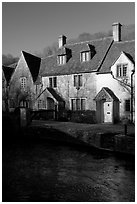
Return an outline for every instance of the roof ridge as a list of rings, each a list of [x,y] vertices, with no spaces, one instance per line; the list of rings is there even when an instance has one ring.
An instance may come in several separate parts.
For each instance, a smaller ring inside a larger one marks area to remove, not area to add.
[[[42,58],[40,59],[43,60],[53,56],[55,56],[55,54],[50,55]]]
[[[32,56],[36,58],[42,59],[41,58],[31,53],[27,52],[23,50],[21,52]],[[24,54],[23,53],[23,55],[24,55]]]
[[[132,42],[136,40],[134,39],[132,40],[128,40],[124,41],[114,42],[115,43],[119,43]]]
[[[71,44],[71,46],[75,45],[82,44],[95,41],[99,41],[107,39],[112,39],[113,41],[113,37],[111,36],[107,37],[91,40],[85,41],[74,43],[65,44],[64,46],[66,49],[68,45],[69,47]],[[53,55],[50,55],[44,58],[45,57],[41,58],[43,60],[53,56],[55,56],[55,54],[51,54]]]
[[[105,37],[97,39],[90,40],[79,42],[66,44],[65,46],[69,45],[73,45],[82,44],[94,41],[99,41],[107,39],[110,39],[114,37],[110,36],[109,37]]]

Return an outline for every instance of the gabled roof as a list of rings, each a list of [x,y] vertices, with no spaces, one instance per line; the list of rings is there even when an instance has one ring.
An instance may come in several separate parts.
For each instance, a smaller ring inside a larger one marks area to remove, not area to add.
[[[40,67],[41,59],[41,58],[35,56],[24,51],[22,51],[23,54],[27,64],[30,70],[31,76],[32,74],[33,82],[35,82],[36,81],[38,76]]]
[[[134,59],[129,53],[123,52],[133,64],[135,64],[135,60]],[[135,57],[135,56],[134,55],[134,57]]]
[[[57,54],[55,55],[53,55],[41,60],[40,73],[41,76],[58,75],[72,74],[77,73],[81,73],[88,72],[97,71],[97,70],[105,56],[107,51],[110,47],[113,41],[114,40],[110,37],[102,39],[101,39],[83,42],[72,44],[67,44],[64,46],[71,50],[72,57],[70,58],[66,64],[62,65],[58,65],[57,62]],[[94,50],[94,54],[91,60],[90,61],[81,63],[80,60],[80,53],[85,47],[86,45],[86,51],[89,46]]]
[[[103,87],[96,96],[94,100],[97,101],[103,100],[110,101],[112,99],[116,101],[120,101],[119,100],[113,92],[112,90],[111,90],[107,87]]]
[[[17,61],[16,63],[11,64],[7,67],[13,68],[17,68],[16,67],[18,63]]]
[[[8,84],[9,84],[11,77],[15,69],[15,68],[10,67],[6,66],[3,65],[2,67],[5,79],[6,79],[7,83]]]
[[[52,88],[48,87],[47,89],[52,95],[56,100],[56,101],[60,102],[64,102],[64,101],[56,91]]]
[[[81,51],[79,52],[90,51],[92,46],[91,45],[87,43],[88,44],[84,44]]]
[[[109,72],[111,71],[111,67],[113,64],[118,58],[121,54],[122,51],[134,64],[135,62],[135,41],[133,40],[131,41],[115,42],[114,42],[107,55],[106,58],[99,71],[99,73],[104,73]]]

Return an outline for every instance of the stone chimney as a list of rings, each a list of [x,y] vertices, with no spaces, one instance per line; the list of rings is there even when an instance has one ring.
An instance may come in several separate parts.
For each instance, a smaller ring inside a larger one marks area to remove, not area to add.
[[[114,23],[112,24],[113,30],[113,38],[115,42],[117,42],[121,41],[121,27],[122,25],[121,24],[117,22],[118,23]]]
[[[66,36],[62,35],[60,36],[59,37],[59,48],[60,48],[66,44],[66,38],[67,40]]]

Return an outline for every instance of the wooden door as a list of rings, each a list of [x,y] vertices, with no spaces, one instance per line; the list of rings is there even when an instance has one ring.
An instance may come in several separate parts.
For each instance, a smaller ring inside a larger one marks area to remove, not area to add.
[[[113,112],[112,102],[104,102],[104,123],[112,123],[113,122],[112,118]]]

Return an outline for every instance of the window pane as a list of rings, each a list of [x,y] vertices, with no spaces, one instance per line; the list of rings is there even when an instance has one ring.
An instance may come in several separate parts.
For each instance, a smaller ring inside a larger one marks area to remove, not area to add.
[[[21,87],[22,89],[26,89],[26,77],[21,77]]]
[[[64,54],[63,59],[63,64],[67,63],[66,62],[66,56]]]
[[[80,99],[76,99],[76,110],[80,110]]]
[[[77,85],[77,75],[74,75],[74,87],[78,86]]]
[[[82,75],[78,75],[78,86],[82,86]]]
[[[83,53],[83,61],[86,61],[86,53]]]
[[[83,63],[86,59],[86,54],[87,53],[83,52],[81,54],[81,60]]]
[[[75,99],[71,99],[71,108],[73,111],[76,110],[76,100]]]
[[[125,100],[125,111],[130,111],[130,100]]]
[[[63,64],[63,56],[60,56],[60,64]]]
[[[91,56],[91,52],[87,51],[86,52],[82,52],[81,55],[81,62],[89,61]]]
[[[66,55],[62,55],[58,56],[58,64],[61,65],[66,63]]]
[[[89,58],[90,54],[89,56],[90,52],[86,52],[86,61],[89,61]]]
[[[52,78],[49,78],[49,87],[52,87]]]
[[[123,76],[126,76],[127,74],[127,65],[123,65]]]
[[[117,65],[117,77],[121,77],[121,65]]]
[[[60,64],[60,56],[58,56],[58,64]]]
[[[57,87],[57,77],[53,77],[54,88],[55,87]]]
[[[38,109],[42,109],[43,108],[42,104],[42,100],[39,100],[38,103]]]
[[[85,110],[85,99],[81,99],[81,110]]]

